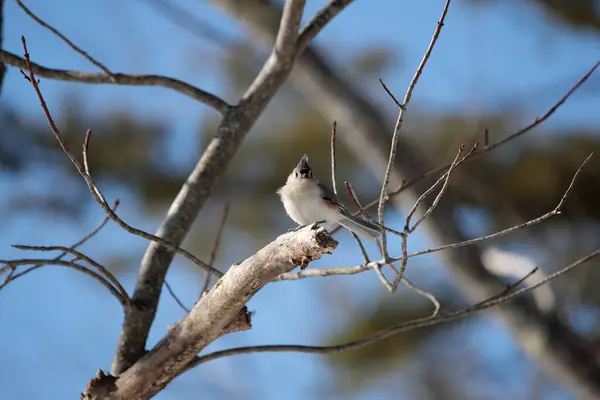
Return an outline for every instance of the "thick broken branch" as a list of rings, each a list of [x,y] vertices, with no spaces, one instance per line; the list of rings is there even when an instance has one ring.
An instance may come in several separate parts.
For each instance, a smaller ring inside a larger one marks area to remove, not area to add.
[[[338,243],[322,228],[314,229],[307,227],[299,231],[284,234],[241,263],[232,265],[227,272],[196,304],[189,314],[172,327],[164,338],[151,350],[131,367],[116,378],[108,378],[106,382],[114,387],[114,391],[103,399],[145,400],[162,390],[171,380],[184,371],[199,352],[218,337],[230,332],[250,328],[249,316],[244,306],[255,293],[281,273],[288,272],[298,266],[305,266],[309,263],[334,250]],[[83,399],[95,399],[94,392],[89,390]],[[96,387],[98,383],[94,380]]]

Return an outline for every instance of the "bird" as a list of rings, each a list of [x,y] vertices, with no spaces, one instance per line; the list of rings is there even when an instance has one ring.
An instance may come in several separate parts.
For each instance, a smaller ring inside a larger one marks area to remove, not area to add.
[[[323,184],[316,179],[308,162],[308,157],[306,153],[288,177],[285,185],[277,190],[286,212],[293,221],[300,225],[292,230],[297,230],[311,224],[317,225],[322,224],[329,232],[339,224],[352,232],[372,241],[381,235],[382,230],[380,226],[352,215],[339,201],[336,195]]]

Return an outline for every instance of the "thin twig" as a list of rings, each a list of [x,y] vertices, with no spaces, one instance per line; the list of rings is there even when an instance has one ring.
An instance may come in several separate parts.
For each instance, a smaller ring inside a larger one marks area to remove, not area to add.
[[[422,73],[436,43],[443,26],[444,22],[451,0],[446,0],[440,19],[438,22],[430,43],[409,85],[403,100],[398,116],[394,130],[388,163],[384,177],[379,198],[378,211],[378,219],[379,225],[384,226],[384,211],[385,203],[388,198],[388,187],[391,176],[392,169],[394,164],[399,140],[399,136],[402,126],[405,112],[411,99],[413,91]],[[389,256],[387,248],[387,237],[385,229],[382,232],[382,246],[384,254],[384,260],[388,260]]]
[[[168,291],[171,296],[182,309],[187,313],[191,312],[190,311],[179,298],[171,287],[166,278],[165,277],[164,284]],[[207,275],[210,276],[210,274]]]
[[[471,160],[478,158],[488,152],[494,150],[510,141],[515,139],[531,131],[545,121],[556,112],[558,108],[564,104],[574,92],[578,90],[589,78],[596,70],[600,65],[600,61],[598,61],[553,105],[540,117],[536,117],[533,122],[501,140],[490,145],[486,145],[470,157]],[[451,163],[437,167],[408,181],[404,181],[399,187],[388,193],[387,197],[390,199],[398,195],[416,184],[429,177],[448,169],[451,165]],[[379,204],[379,198],[378,198],[365,205],[364,209],[367,210]],[[488,141],[489,139],[489,131],[488,133]]]
[[[363,208],[360,201],[359,201],[355,191],[351,183],[347,181],[344,181],[348,193],[355,204],[359,210],[359,212],[354,213],[355,216],[360,214],[361,216],[379,226],[378,221],[366,213]],[[382,228],[389,232],[399,236],[402,236],[404,233],[388,227],[384,226]],[[336,227],[332,233],[334,233],[338,228]]]
[[[450,176],[455,169],[464,161],[470,157],[478,146],[476,142],[466,155],[461,158],[462,153],[464,150],[464,145],[461,145],[457,154],[447,172],[441,177],[424,193],[418,199],[406,218],[405,229],[405,233],[409,234],[414,232],[417,228],[433,211],[437,206],[441,198],[447,189]],[[431,205],[417,222],[410,228],[410,220],[420,204],[440,183],[442,183],[442,187]]]
[[[7,266],[0,268],[0,274],[4,273],[6,269],[10,269],[10,272],[4,280],[0,288],[6,286],[10,282],[26,274],[44,266],[45,265],[35,265],[15,275],[16,266],[8,264]],[[89,233],[87,234],[81,239],[68,248],[73,250],[77,248],[82,245],[89,240],[94,236],[106,225],[110,218],[105,217],[102,222]],[[66,251],[64,251],[56,257],[55,257],[53,261],[61,261],[63,257],[70,253]],[[120,200],[116,199],[113,205],[112,209],[115,210],[119,207],[119,201]]]
[[[43,246],[21,245],[12,245],[12,247],[22,250],[41,251],[47,252],[48,251],[61,251],[65,253],[74,255],[78,259],[80,259],[86,262],[95,268],[106,278],[112,283],[121,294],[128,304],[131,300],[127,292],[116,277],[105,267],[88,256],[72,248],[61,246]]]
[[[331,137],[331,159],[332,181],[332,187],[334,194],[338,194],[337,190],[336,169],[336,137],[337,125],[337,121],[334,121],[332,126]]]
[[[436,297],[431,293],[424,290],[420,288],[415,285],[404,276],[402,276],[401,280],[403,284],[404,284],[409,288],[419,295],[428,299],[433,305],[434,309],[430,317],[434,317],[438,315],[441,308],[440,304]],[[398,270],[396,275],[400,276],[400,272]]]
[[[408,233],[401,236],[401,253],[402,251],[401,264],[400,269],[397,274],[392,285],[392,290],[395,291],[404,276],[407,266],[408,261],[407,252]],[[382,247],[383,249],[383,244]]]
[[[328,23],[332,20],[344,9],[355,0],[330,0],[328,4],[318,11],[312,19],[307,23],[298,36],[296,47],[296,57],[299,57],[306,48]]]
[[[401,237],[401,246],[402,256],[400,269],[392,285],[392,289],[395,291],[402,279],[406,270],[408,261],[407,252],[407,246],[408,236],[413,233],[422,222],[426,220],[436,207],[444,194],[448,186],[450,176],[460,163],[469,157],[477,147],[476,142],[469,152],[465,156],[461,158],[464,149],[464,145],[460,145],[459,149],[448,171],[441,177],[426,191],[419,197],[408,214],[406,218],[403,234]],[[411,228],[410,225],[411,219],[422,201],[431,193],[435,190],[441,182],[442,187],[430,206]]]
[[[537,267],[535,267],[532,269],[526,274],[521,278],[515,282],[506,286],[502,291],[496,295],[491,297],[490,299],[500,298],[501,297],[505,296],[538,271],[540,269]]]
[[[127,298],[104,277],[98,273],[78,264],[73,261],[69,261],[52,259],[19,259],[17,260],[0,260],[0,263],[16,266],[25,265],[32,265],[32,267],[27,270],[13,276],[11,280],[0,285],[0,290],[9,283],[17,279],[21,276],[40,267],[48,265],[61,266],[68,267],[83,273],[97,280],[111,292],[119,301],[124,306],[126,306],[130,300]]]
[[[183,81],[165,76],[155,75],[143,75],[116,73],[111,76],[104,73],[89,73],[80,71],[76,71],[56,69],[49,68],[30,62],[30,67],[35,74],[50,79],[91,84],[108,84],[138,86],[152,86],[168,88],[194,99],[214,109],[222,115],[225,115],[230,108],[229,104],[219,97]],[[4,50],[0,50],[0,62],[19,68],[28,69],[27,60],[9,52]]]
[[[72,249],[76,249],[92,238],[107,224],[110,218],[106,215],[102,222],[89,233],[77,242],[69,247]],[[116,211],[120,203],[119,199],[115,199],[111,208],[114,211]],[[64,252],[57,258],[61,258],[67,254],[67,252]]]
[[[378,278],[385,287],[391,292],[393,292],[391,283],[387,279],[383,273],[380,267],[376,267],[375,271]],[[345,185],[348,193],[360,211],[362,211],[362,207],[360,202],[357,197],[350,183],[345,180]],[[367,254],[362,243],[359,237],[353,234],[353,235],[363,254],[364,264],[367,265],[370,263],[370,259]],[[366,213],[362,212],[363,216],[366,216]],[[377,239],[377,243],[379,246],[379,242]]]
[[[399,109],[403,110],[405,108],[404,107],[397,99],[384,82],[383,79],[379,78],[379,81],[382,87],[388,95],[393,101]]]
[[[590,153],[577,170],[572,179],[567,189],[560,200],[557,206],[551,211],[535,219],[526,222],[500,231],[492,234],[452,244],[445,245],[430,249],[408,254],[407,257],[409,258],[453,248],[462,247],[503,236],[519,229],[526,228],[544,221],[554,216],[561,214],[563,205],[571,193],[575,183],[583,168],[586,165],[593,155],[593,153]]]
[[[439,313],[441,306],[439,302],[435,296],[431,293],[424,290],[418,287],[410,281],[404,276],[401,277],[401,282],[411,290],[412,290],[419,295],[426,298],[432,303],[434,307],[434,311],[432,312],[431,317],[435,316]],[[400,276],[400,271],[396,269],[392,263],[390,263],[389,266],[396,274],[396,276]],[[379,240],[376,241],[377,246],[382,257],[383,257],[383,252],[381,244]],[[392,290],[396,290],[395,288]]]
[[[370,263],[370,258],[360,238],[354,232],[350,232],[352,236],[357,244],[360,250],[363,257],[363,259],[366,264]]]
[[[214,266],[216,258],[217,252],[220,246],[222,236],[229,211],[229,205],[230,204],[226,203],[223,209],[213,244],[210,254],[209,259],[209,265]],[[207,273],[205,278],[200,296],[207,291],[210,284],[211,277],[212,275]]]
[[[338,122],[334,121],[332,126],[331,135],[331,145],[330,143],[331,160],[332,186],[333,192],[336,196],[338,195],[337,186],[337,179],[336,175],[337,171],[336,154],[336,139],[337,123]],[[360,238],[354,232],[350,231],[351,235],[355,241],[361,252],[365,264],[370,263],[370,259],[368,254]],[[380,278],[384,284],[388,283],[382,274]],[[348,185],[346,182],[346,188]]]
[[[500,298],[494,297],[472,306],[453,312],[440,314],[434,317],[428,317],[414,320],[389,327],[376,333],[360,339],[333,346],[274,345],[241,347],[218,351],[198,357],[189,364],[188,370],[203,363],[219,358],[235,355],[265,352],[287,352],[291,351],[318,354],[328,354],[341,352],[359,348],[379,341],[399,333],[415,329],[433,326],[457,320],[478,311],[493,307],[506,302],[535,289],[559,277],[575,268],[600,255],[600,249],[579,259],[535,284],[508,294]]]
[[[114,75],[108,68],[101,63],[95,59],[85,51],[76,45],[70,40],[56,29],[44,21],[36,15],[28,8],[25,6],[21,0],[16,0],[16,2],[21,9],[30,17],[43,27],[47,29],[64,42],[72,49],[86,59],[91,63],[96,66],[100,69],[106,74],[110,76]]]
[[[25,38],[26,37],[22,36],[22,41],[28,74],[22,71],[23,76],[31,83],[37,95],[51,130],[63,151],[69,158],[71,162],[85,181],[96,202],[102,207],[108,217],[115,222],[122,228],[128,232],[146,239],[152,241],[158,242],[173,251],[183,255],[195,264],[220,277],[224,275],[222,273],[199,259],[190,253],[182,249],[159,237],[138,229],[132,227],[119,218],[106,201],[104,197],[93,181],[91,175],[85,171],[80,163],[69,149],[64,140],[52,117],[42,94],[39,88],[39,82],[36,78],[32,68]],[[87,165],[87,151],[91,134],[91,130],[88,130],[85,137],[83,155],[85,165]]]

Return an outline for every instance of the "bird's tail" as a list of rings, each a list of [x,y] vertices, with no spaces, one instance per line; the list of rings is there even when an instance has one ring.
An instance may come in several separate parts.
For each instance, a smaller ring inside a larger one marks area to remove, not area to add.
[[[346,210],[342,210],[340,214],[342,218],[337,222],[341,225],[347,229],[369,240],[373,241],[381,235],[382,231],[381,227],[370,222],[351,215]]]

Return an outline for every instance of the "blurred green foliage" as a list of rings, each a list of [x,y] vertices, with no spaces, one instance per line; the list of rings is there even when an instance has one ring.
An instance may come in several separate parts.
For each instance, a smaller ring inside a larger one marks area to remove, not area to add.
[[[549,16],[558,22],[564,24],[573,29],[587,29],[600,30],[600,2],[597,0],[534,0],[533,2],[538,4],[542,10],[546,12]],[[485,3],[503,1],[505,0],[468,0],[477,3]]]

